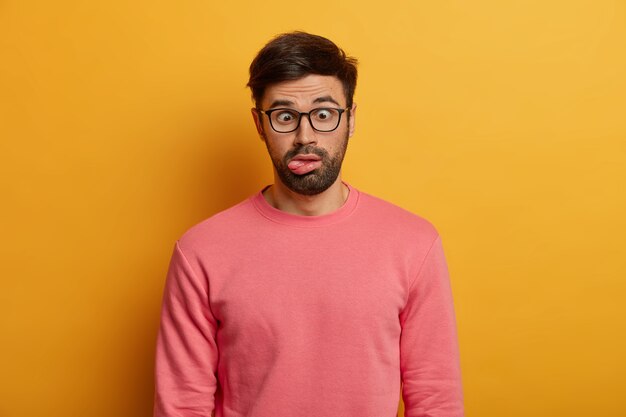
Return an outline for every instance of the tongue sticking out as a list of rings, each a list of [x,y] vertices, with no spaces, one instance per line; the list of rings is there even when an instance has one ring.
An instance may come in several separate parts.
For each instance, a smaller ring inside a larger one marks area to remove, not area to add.
[[[294,159],[288,163],[288,168],[295,174],[302,175],[310,172],[320,167],[322,163],[322,160],[304,159]]]

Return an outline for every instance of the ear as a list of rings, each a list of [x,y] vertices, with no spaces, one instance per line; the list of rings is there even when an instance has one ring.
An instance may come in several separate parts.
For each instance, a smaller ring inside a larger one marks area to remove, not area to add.
[[[254,122],[258,133],[261,139],[261,140],[265,140],[265,135],[262,122],[261,116],[256,109],[257,108],[252,108],[251,111]]]
[[[355,129],[356,110],[357,106],[354,102],[350,110],[349,127],[348,125],[349,131],[349,137],[352,137],[354,133]]]

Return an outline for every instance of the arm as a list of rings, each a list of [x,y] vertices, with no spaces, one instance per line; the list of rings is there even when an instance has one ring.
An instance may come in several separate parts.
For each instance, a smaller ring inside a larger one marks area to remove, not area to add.
[[[217,383],[215,375],[218,355],[216,337],[217,322],[210,309],[208,281],[196,276],[180,248],[177,241],[170,263],[163,296],[160,325],[156,348],[154,417],[210,417],[214,407],[214,395]]]
[[[433,243],[409,290],[407,303],[400,315],[402,330],[400,344],[402,387],[402,394],[405,407],[405,417],[460,417],[464,415],[459,359],[454,309],[447,267],[440,239],[438,236]]]

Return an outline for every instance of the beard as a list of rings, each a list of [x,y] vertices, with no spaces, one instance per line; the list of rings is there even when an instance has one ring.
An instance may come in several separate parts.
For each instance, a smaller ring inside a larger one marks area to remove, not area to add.
[[[272,150],[267,139],[265,141],[270,157],[277,173],[281,181],[289,190],[302,195],[317,195],[328,189],[338,178],[347,147],[348,141],[348,134],[347,132],[336,152],[332,155],[324,149],[311,145],[301,145],[289,151],[282,157],[277,156]],[[288,162],[294,157],[300,154],[315,154],[321,158],[321,166],[314,170],[305,174],[295,174],[288,167]]]

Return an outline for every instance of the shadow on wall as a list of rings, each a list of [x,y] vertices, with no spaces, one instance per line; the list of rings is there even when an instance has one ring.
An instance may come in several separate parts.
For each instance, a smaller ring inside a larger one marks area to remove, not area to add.
[[[174,169],[173,178],[160,193],[165,201],[178,200],[167,216],[164,212],[162,221],[171,223],[184,232],[188,228],[218,212],[234,205],[260,190],[262,186],[271,183],[271,166],[263,143],[252,129],[241,122],[232,121],[218,126],[206,126],[199,128],[193,133],[169,142],[175,150],[166,153],[173,165],[162,168],[168,172]],[[166,237],[167,227],[163,227],[160,240],[154,244],[162,249],[155,252],[155,258],[146,260],[136,271],[138,280],[148,283],[146,288],[139,288],[129,299],[137,298],[137,308],[120,326],[117,340],[124,343],[124,353],[118,377],[125,379],[119,386],[126,386],[127,390],[112,390],[124,400],[119,402],[123,409],[107,411],[121,417],[150,416],[153,405],[154,385],[153,373],[155,344],[158,328],[161,299],[168,264],[173,248],[172,235],[176,240],[183,232],[173,231]]]
[[[197,163],[205,168],[202,177],[206,179],[206,184],[210,185],[210,189],[204,189],[199,198],[207,206],[216,211],[222,210],[238,203],[258,191],[264,186],[270,183],[272,179],[271,172],[271,164],[264,144],[250,128],[218,132],[217,137],[224,138],[224,143],[217,150],[207,149],[204,155],[210,155],[210,159],[200,159]]]

